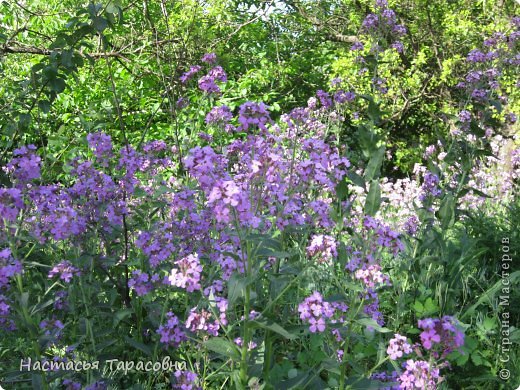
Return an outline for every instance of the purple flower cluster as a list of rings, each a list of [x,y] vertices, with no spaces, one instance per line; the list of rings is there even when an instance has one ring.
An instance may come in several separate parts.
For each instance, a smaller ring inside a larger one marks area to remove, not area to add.
[[[14,150],[12,160],[3,169],[8,173],[12,175],[18,186],[23,186],[35,179],[40,178],[41,172],[41,159],[35,152],[37,148],[33,145],[28,145]]]
[[[227,76],[225,72],[221,66],[216,66],[209,71],[206,75],[199,79],[198,83],[199,89],[208,94],[216,93],[215,94],[221,93],[220,87],[215,83],[218,81],[223,82],[227,82]]]
[[[136,294],[139,296],[143,296],[147,294],[152,291],[154,287],[154,283],[160,283],[160,277],[158,274],[154,274],[151,278],[148,274],[139,270],[134,270],[131,277],[128,282],[128,287],[135,290]]]
[[[62,331],[65,326],[60,320],[56,319],[50,320],[44,320],[40,322],[39,327],[43,330],[44,334],[50,338],[52,342],[54,342],[60,339],[62,335]]]
[[[1,294],[0,295],[0,329],[6,330],[8,331],[12,331],[16,330],[16,326],[15,322],[11,319],[9,317],[11,313],[11,307],[7,297]]]
[[[180,370],[176,370],[174,374],[173,373],[172,389],[185,390],[201,390],[202,388],[197,385],[198,377],[196,373],[190,371],[184,370],[185,371]]]
[[[217,336],[220,328],[218,321],[209,322],[213,315],[211,313],[203,309],[197,312],[197,308],[192,308],[188,317],[185,324],[186,329],[190,330],[192,332],[198,332],[202,331],[207,333],[213,336]]]
[[[50,270],[48,274],[48,278],[52,278],[58,275],[60,279],[66,283],[70,283],[74,275],[75,276],[81,275],[81,271],[76,267],[72,265],[69,261],[65,260],[56,265]]]
[[[10,279],[17,275],[22,273],[22,264],[17,260],[13,258],[10,248],[5,248],[0,251],[0,290],[8,290],[9,286]]]
[[[309,324],[309,329],[311,333],[324,332],[326,327],[326,320],[330,318],[334,315],[335,311],[333,307],[329,302],[323,301],[323,297],[319,292],[315,291],[312,295],[306,298],[298,307],[298,311],[300,314],[300,319]]]
[[[206,63],[209,64],[213,64],[215,63],[217,58],[216,54],[212,52],[213,53],[207,53],[202,56],[201,61]]]
[[[419,200],[424,201],[430,196],[435,198],[440,196],[442,192],[438,186],[440,181],[437,175],[427,171],[424,176],[423,181],[424,179],[421,189],[422,189],[422,193]]]
[[[360,280],[369,288],[373,288],[379,285],[384,284],[390,284],[389,277],[381,272],[381,266],[377,264],[372,264],[370,265],[365,265],[361,268],[355,272],[355,278]]]
[[[464,343],[464,333],[457,329],[457,322],[452,316],[445,316],[440,319],[426,318],[418,321],[418,327],[424,330],[420,335],[422,345],[425,349],[430,350],[434,349],[436,350],[431,352],[438,358],[442,358],[453,351],[455,349],[461,347]]]
[[[193,65],[195,66],[191,66],[189,70],[183,74],[180,78],[180,81],[184,84],[186,84],[189,80],[193,78],[193,76],[199,72],[202,68],[202,67],[198,65]]]
[[[112,148],[113,148],[110,136],[104,133],[99,132],[97,133],[91,133],[87,135],[87,140],[90,148],[93,152],[96,157],[101,163],[104,166],[108,166],[108,159],[112,157]]]
[[[187,292],[191,292],[202,289],[200,283],[201,279],[202,267],[199,260],[198,254],[192,254],[175,262],[177,268],[173,268],[168,278],[171,285],[185,289]]]
[[[390,9],[385,1],[378,1],[376,3],[376,12],[368,14],[362,22],[362,30],[366,33],[375,33],[380,32],[387,35],[389,33],[397,37],[405,35],[407,30],[403,25],[397,23],[397,16],[394,10]],[[397,41],[391,46],[399,52],[403,52],[403,46],[401,42]],[[359,45],[352,48],[352,50],[360,50]]]
[[[399,389],[406,390],[435,390],[442,379],[439,368],[432,364],[431,365],[428,361],[408,359],[404,365],[405,371],[399,376],[398,380],[400,384]]]
[[[12,223],[16,221],[20,211],[24,209],[24,204],[23,195],[21,190],[17,188],[0,188],[0,214],[2,217],[0,220],[0,227],[3,227],[4,223],[4,220]]]
[[[64,385],[65,390],[81,390],[82,388],[82,386],[80,382],[76,382],[72,380],[68,379],[64,379],[62,383],[63,387]]]
[[[240,106],[239,111],[239,115],[238,120],[240,124],[239,130],[247,131],[250,127],[254,127],[256,126],[262,130],[267,131],[266,124],[271,122],[267,106],[263,102],[258,103],[254,102],[246,102]]]
[[[212,108],[205,118],[205,122],[208,124],[212,124],[216,125],[223,126],[229,123],[233,117],[233,115],[229,107],[225,105],[217,106]]]
[[[176,316],[171,311],[166,314],[167,319],[166,324],[158,326],[157,332],[160,336],[160,342],[173,347],[177,348],[182,342],[187,340],[186,334],[183,330],[180,322],[177,316]]]
[[[406,337],[399,334],[394,334],[394,338],[389,341],[389,345],[387,349],[387,353],[391,360],[396,360],[406,354],[410,354],[412,351],[412,346],[408,342]]]
[[[307,256],[312,258],[316,258],[318,263],[331,263],[333,259],[337,256],[336,243],[335,239],[328,235],[324,235],[320,234],[318,235],[314,235],[311,239],[311,241],[307,248]]]
[[[248,344],[248,351],[252,351],[253,350],[257,347],[257,343],[251,340]],[[238,337],[234,339],[235,344],[242,348],[243,345],[243,339],[240,337]]]

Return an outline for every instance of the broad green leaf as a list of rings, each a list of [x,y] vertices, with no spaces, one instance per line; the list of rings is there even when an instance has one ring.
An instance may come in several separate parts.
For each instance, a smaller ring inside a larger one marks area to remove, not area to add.
[[[257,320],[250,322],[251,325],[255,327],[266,329],[270,330],[290,340],[294,340],[298,338],[298,336],[289,332],[283,328],[283,327],[276,323],[271,321]]]
[[[373,180],[370,185],[369,191],[366,198],[364,212],[372,217],[376,214],[379,209],[381,202],[381,192],[379,183],[377,180]]]
[[[125,336],[125,341],[130,345],[136,349],[141,351],[147,355],[147,356],[151,356],[153,355],[151,347],[136,340],[132,338]]]
[[[234,359],[240,359],[240,354],[238,349],[236,345],[225,339],[218,337],[214,337],[204,342],[204,346],[210,350],[220,354],[227,357]]]

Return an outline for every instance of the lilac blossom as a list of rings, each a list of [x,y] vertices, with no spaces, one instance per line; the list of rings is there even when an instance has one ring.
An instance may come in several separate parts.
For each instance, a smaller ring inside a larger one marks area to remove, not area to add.
[[[195,308],[192,308],[188,317],[185,324],[186,328],[192,332],[199,332],[201,331],[206,332],[210,335],[217,336],[220,328],[218,321],[209,322],[212,318],[212,314],[204,309],[199,311]]]
[[[197,73],[202,69],[202,67],[197,65],[193,65],[195,66],[191,66],[189,70],[186,72],[179,78],[182,83],[185,84]]]
[[[205,118],[205,122],[208,124],[223,125],[229,122],[233,117],[232,113],[229,107],[225,105],[221,106],[213,107],[210,111]]]
[[[316,257],[318,263],[329,263],[337,256],[336,243],[333,237],[327,235],[323,235],[315,235],[313,236],[309,245],[307,248],[307,255],[310,257]]]
[[[13,159],[8,163],[4,169],[5,171],[13,176],[18,185],[24,185],[32,181],[32,180],[40,178],[41,172],[40,173],[41,159],[35,152],[37,148],[33,145],[29,145],[13,150]]]
[[[48,278],[52,278],[57,276],[66,283],[70,283],[74,275],[75,276],[82,275],[79,269],[71,264],[69,261],[65,260],[56,265],[50,270],[48,274]]]
[[[173,376],[172,389],[185,390],[199,390],[202,388],[197,386],[198,377],[196,373],[190,371],[184,370],[185,371],[180,370],[176,370]]]
[[[176,316],[171,312],[166,313],[166,324],[162,325],[157,329],[157,333],[161,336],[159,341],[162,343],[177,348],[183,341],[187,340],[186,335],[183,330],[180,322],[177,316]]]
[[[410,354],[412,351],[412,346],[408,343],[407,338],[399,334],[394,334],[394,338],[389,341],[389,345],[387,349],[387,353],[391,360],[396,360],[406,354]]]
[[[325,302],[319,292],[315,291],[312,295],[306,298],[298,307],[298,311],[300,314],[300,319],[309,324],[309,329],[311,333],[324,332],[326,327],[326,320],[330,318],[334,315],[334,309],[329,302]]]
[[[213,53],[207,53],[202,56],[201,61],[206,63],[209,64],[213,64],[215,63],[217,58],[216,54],[212,52]]]
[[[201,279],[202,267],[199,260],[198,254],[192,254],[175,262],[176,268],[173,268],[168,278],[171,285],[185,289],[189,292],[202,289],[200,283]]]
[[[269,115],[268,108],[264,103],[246,102],[240,106],[239,111],[239,115],[238,120],[240,124],[240,129],[245,131],[254,126],[258,126],[261,130],[266,130],[266,124],[270,122],[271,120]]]
[[[4,289],[4,290],[8,289],[9,285],[10,279],[22,273],[22,264],[12,256],[11,250],[9,248],[5,248],[0,250],[0,290]]]

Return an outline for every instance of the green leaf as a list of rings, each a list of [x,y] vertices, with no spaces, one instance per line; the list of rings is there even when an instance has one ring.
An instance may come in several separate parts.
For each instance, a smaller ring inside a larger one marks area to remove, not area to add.
[[[97,16],[92,19],[93,23],[93,26],[97,31],[102,32],[108,27],[108,22],[105,18],[98,16]]]
[[[424,307],[422,303],[418,301],[415,301],[413,308],[414,308],[415,312],[422,315],[422,314],[424,311]]]
[[[443,229],[447,229],[448,227],[452,226],[455,220],[455,207],[456,201],[453,195],[448,193],[443,199],[441,203],[440,207],[437,213],[438,218],[440,219],[441,225]]]
[[[113,323],[113,327],[116,328],[119,323],[126,318],[130,316],[135,311],[131,308],[126,308],[118,311],[114,314]]]
[[[256,320],[256,321],[249,322],[252,326],[265,329],[271,330],[271,331],[280,335],[287,339],[292,340],[298,339],[298,336],[285,330],[283,327],[276,323],[271,321],[264,321],[260,320],[260,321]]]
[[[364,212],[369,215],[374,216],[379,209],[381,202],[381,193],[380,186],[378,181],[375,180],[371,182],[368,194],[366,198]]]
[[[47,100],[41,100],[38,102],[38,106],[40,110],[44,113],[48,113],[49,112],[51,107],[51,103]]]
[[[30,114],[25,113],[19,115],[18,123],[20,128],[23,129],[29,128],[28,127],[31,122],[32,118]]]
[[[125,341],[130,345],[136,349],[141,351],[147,355],[147,356],[151,356],[153,355],[151,347],[140,342],[132,338],[125,336]]]
[[[370,181],[370,180],[379,178],[380,174],[380,171],[383,160],[385,153],[385,146],[380,146],[376,152],[372,154],[368,164],[365,170],[365,180]]]
[[[65,80],[62,78],[56,77],[58,78],[54,78],[49,81],[49,85],[51,90],[57,93],[59,93],[63,92],[66,86]]]
[[[227,357],[234,359],[240,359],[240,354],[238,349],[236,345],[225,339],[217,337],[208,340],[204,342],[205,347],[212,351]]]
[[[246,284],[246,279],[242,275],[238,274],[233,274],[230,278],[228,282],[228,305],[231,309],[238,298],[243,296],[245,290]]]
[[[495,319],[487,317],[486,317],[483,322],[483,327],[488,331],[490,331],[496,328],[496,324],[497,326]]]
[[[380,326],[374,319],[370,318],[362,318],[355,321],[360,324],[368,327],[372,327],[375,331],[382,333],[386,333],[391,332],[391,330],[385,327]]]
[[[337,197],[338,195],[339,200],[344,200],[348,198],[348,193],[349,193],[348,189],[348,185],[346,181],[345,180],[341,180],[336,186],[335,190]]]
[[[432,299],[430,296],[425,302],[424,305],[424,315],[430,315],[435,313],[439,311],[439,307],[436,304]]]
[[[356,185],[365,189],[366,189],[366,185],[365,180],[361,176],[356,173],[352,171],[349,171],[347,174],[348,179],[349,179]]]

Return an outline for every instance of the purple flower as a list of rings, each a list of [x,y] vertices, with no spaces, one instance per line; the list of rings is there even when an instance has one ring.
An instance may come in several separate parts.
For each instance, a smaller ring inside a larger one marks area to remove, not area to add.
[[[227,80],[227,76],[224,70],[221,66],[216,66],[209,71],[208,76],[210,76],[212,78],[221,82],[226,82]]]
[[[355,95],[353,92],[340,90],[341,91],[336,92],[334,96],[334,101],[339,104],[340,104],[353,101],[355,99]]]
[[[362,42],[358,41],[357,41],[353,43],[350,50],[355,51],[360,51],[364,49],[364,46]]]
[[[392,29],[393,33],[397,35],[398,36],[402,36],[406,34],[407,32],[407,30],[405,26],[398,24],[396,24]]]
[[[149,275],[139,270],[135,270],[132,273],[132,277],[128,281],[128,287],[134,289],[138,296],[143,296],[149,293],[153,289],[153,285],[150,281]]]
[[[329,94],[326,92],[322,90],[318,90],[316,94],[323,108],[330,108],[332,105],[332,99],[331,99]]]
[[[21,190],[17,188],[0,188],[0,214],[2,217],[0,220],[0,227],[2,227],[4,219],[9,222],[15,222],[21,210],[24,209],[24,204],[23,195]]]
[[[459,117],[459,121],[463,123],[466,123],[471,121],[471,114],[470,112],[466,110],[462,110],[461,112],[460,110],[458,117]]]
[[[22,264],[12,256],[10,248],[5,248],[0,251],[0,290],[9,288],[9,280],[15,276],[22,273]]]
[[[225,105],[213,107],[210,111],[206,116],[205,120],[206,124],[213,124],[222,126],[228,123],[233,117],[233,115],[229,107]]]
[[[368,14],[362,23],[362,27],[366,30],[374,29],[378,27],[379,23],[379,19],[378,15],[374,14]]]
[[[174,372],[172,384],[172,389],[185,390],[199,390],[202,388],[197,386],[198,377],[196,373],[189,371],[184,371],[178,370]]]
[[[41,158],[35,154],[36,147],[33,145],[27,145],[13,151],[13,159],[8,163],[4,169],[7,173],[11,173],[18,185],[23,185],[31,181],[40,177],[40,170]]]
[[[248,344],[248,351],[251,351],[257,347],[257,343],[251,340]],[[240,337],[238,337],[234,339],[235,344],[242,348],[243,345],[243,339]]]
[[[404,51],[404,47],[402,43],[403,42],[398,41],[393,43],[392,43],[391,47],[395,49],[398,53],[403,53]]]
[[[157,332],[160,336],[160,342],[176,348],[184,341],[188,339],[187,338],[181,326],[179,319],[172,312],[168,312],[166,316],[167,320],[166,324],[162,325],[158,328]]]
[[[238,120],[241,125],[239,129],[248,131],[249,127],[256,126],[263,130],[267,130],[265,125],[271,121],[269,114],[268,108],[264,103],[246,102],[240,106],[239,111],[239,116]]]
[[[483,62],[487,61],[487,56],[479,50],[478,49],[474,49],[470,51],[467,56],[467,61],[472,62]]]
[[[197,311],[197,308],[192,308],[188,317],[185,324],[186,329],[188,329],[192,332],[199,332],[201,331],[206,332],[210,335],[214,336],[218,336],[218,331],[220,328],[218,321],[209,322],[213,315],[211,313],[205,310]]]
[[[52,278],[57,275],[59,275],[59,278],[66,283],[70,283],[73,276],[75,275],[77,276],[82,274],[79,269],[71,264],[69,261],[65,260],[55,265],[48,274],[48,278]]]
[[[310,325],[309,329],[311,333],[322,332],[325,330],[325,319],[331,318],[334,314],[335,311],[333,306],[329,302],[325,302],[319,292],[315,291],[312,295],[306,298],[298,307],[298,311],[302,320]]]
[[[220,91],[219,85],[218,87],[215,82],[215,78],[214,78],[209,75],[206,75],[199,79],[198,83],[199,89],[208,94],[216,93],[216,94],[220,93],[221,89]]]
[[[412,352],[412,346],[408,343],[407,338],[399,334],[394,334],[395,337],[390,340],[389,345],[387,349],[387,353],[391,360],[396,360],[401,357],[405,354],[408,354]]]
[[[329,263],[337,256],[336,243],[332,236],[324,235],[315,235],[313,236],[309,245],[306,249],[307,249],[307,255],[310,257],[316,257],[318,263]]]
[[[175,262],[178,268],[173,268],[168,279],[171,285],[186,289],[186,291],[191,292],[201,289],[200,280],[201,278],[202,268],[197,254],[191,254],[188,256]]]
[[[208,53],[204,54],[202,58],[201,57],[201,61],[210,64],[214,64],[216,61],[216,54],[212,52],[213,53]]]
[[[202,69],[202,67],[197,65],[195,66],[191,66],[189,70],[186,72],[179,78],[182,83],[185,84],[197,73]]]
[[[97,133],[91,133],[87,135],[87,140],[90,148],[93,152],[96,157],[104,166],[108,166],[108,160],[112,155],[112,146],[111,137],[104,133],[101,132]]]
[[[452,316],[445,316],[440,319],[427,318],[418,321],[418,325],[423,331],[420,336],[423,347],[428,350],[431,350],[434,346],[436,344],[441,353],[440,357],[444,357],[455,349],[461,347],[464,343],[464,334],[457,329],[457,322]],[[434,351],[434,356],[439,357],[438,353]]]
[[[424,180],[421,187],[422,193],[420,196],[420,200],[423,201],[429,196],[435,197],[439,197],[441,194],[441,190],[437,187],[440,181],[437,175],[427,171],[424,176]]]

